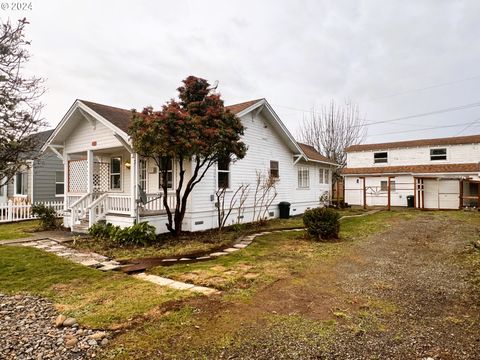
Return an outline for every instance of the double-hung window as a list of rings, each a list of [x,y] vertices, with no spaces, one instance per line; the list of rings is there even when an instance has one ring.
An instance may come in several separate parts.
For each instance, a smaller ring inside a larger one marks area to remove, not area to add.
[[[280,162],[271,160],[270,163],[270,177],[277,179],[279,178],[279,163]]]
[[[115,190],[121,190],[122,186],[121,181],[121,172],[122,158],[120,157],[113,157],[111,158],[110,169],[110,189]]]
[[[381,181],[380,186],[381,188],[379,189],[383,192],[387,192],[388,190],[388,181]],[[396,185],[395,181],[391,180],[390,183],[390,191],[392,192],[396,190]]]
[[[226,158],[227,159],[219,159],[218,163],[217,176],[217,180],[218,188],[221,189],[228,189],[230,186],[230,159]]]
[[[374,153],[374,162],[375,164],[380,163],[387,163],[388,161],[388,152],[378,152]]]
[[[64,194],[64,171],[56,171],[55,174],[56,177],[55,182],[55,195],[58,196],[63,196]]]
[[[309,169],[306,167],[300,167],[298,170],[298,188],[309,188]]]
[[[164,181],[163,180],[164,172],[166,172],[166,181],[167,189],[173,189],[173,158],[169,157],[169,158],[165,159],[165,161],[161,161],[161,166],[159,169],[159,188],[163,188],[162,187]],[[165,171],[161,171],[165,168]]]
[[[27,172],[23,172],[21,173],[17,173],[15,176],[14,186],[15,190],[15,195],[27,195],[28,181],[28,179]]]
[[[319,170],[319,183],[322,184],[329,184],[330,180],[330,173],[329,169],[325,169],[321,168]]]
[[[434,149],[430,149],[430,157],[431,161],[446,160],[447,160],[447,149],[445,148],[438,148]]]

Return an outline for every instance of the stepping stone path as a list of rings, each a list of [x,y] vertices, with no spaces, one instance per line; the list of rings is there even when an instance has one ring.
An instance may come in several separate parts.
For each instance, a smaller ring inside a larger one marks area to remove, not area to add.
[[[206,287],[200,286],[195,286],[197,285],[171,280],[173,279],[164,278],[159,276],[143,273],[133,275],[135,278],[153,283],[162,286],[168,287],[177,290],[188,290],[193,292],[197,292],[201,293],[205,295],[212,295],[221,293],[218,290]]]
[[[56,241],[51,239],[40,239],[21,243],[16,243],[11,245],[19,245],[28,247],[32,247],[46,251],[67,259],[81,265],[98,269],[104,271],[108,271],[117,269],[121,267],[121,264],[102,255],[94,253],[83,253],[63,245]]]

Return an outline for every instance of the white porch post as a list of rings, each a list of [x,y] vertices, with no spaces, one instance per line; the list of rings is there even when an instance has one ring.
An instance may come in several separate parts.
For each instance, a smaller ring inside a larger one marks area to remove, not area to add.
[[[93,150],[87,150],[87,193],[92,193],[93,191],[93,159],[94,161],[93,154]]]
[[[132,152],[131,155],[131,189],[131,215],[132,217],[136,217],[136,208],[137,204],[136,202],[137,198],[138,172],[138,168],[139,158],[137,154]]]
[[[67,210],[69,207],[68,201],[69,181],[69,156],[66,152],[65,148],[64,147],[63,154],[64,175],[64,210]]]
[[[87,193],[90,193],[89,194],[93,192],[93,165],[94,159],[93,154],[93,150],[87,150]],[[93,224],[92,213],[91,208],[90,210],[88,222],[88,227],[90,228]],[[92,200],[93,202],[93,197]]]

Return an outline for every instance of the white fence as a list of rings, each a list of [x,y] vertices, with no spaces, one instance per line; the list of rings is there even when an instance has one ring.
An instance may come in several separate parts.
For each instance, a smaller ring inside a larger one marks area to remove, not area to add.
[[[11,200],[5,204],[0,204],[0,223],[20,221],[25,220],[34,219],[37,217],[33,215],[31,210],[32,206],[31,204],[14,204]],[[37,202],[34,204],[44,204],[45,206],[54,208],[56,211],[58,216],[61,216],[61,214],[64,209],[64,205],[63,201],[53,201],[51,202]]]

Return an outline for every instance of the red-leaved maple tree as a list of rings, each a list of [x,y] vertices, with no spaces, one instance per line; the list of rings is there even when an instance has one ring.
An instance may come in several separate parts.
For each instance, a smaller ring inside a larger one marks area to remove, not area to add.
[[[193,189],[204,177],[209,168],[219,160],[228,160],[232,161],[243,158],[246,152],[246,146],[241,140],[244,128],[239,119],[225,107],[220,95],[212,91],[207,80],[193,76],[189,76],[183,82],[183,86],[178,88],[179,98],[168,101],[158,112],[151,107],[146,107],[141,113],[133,111],[133,120],[129,130],[134,149],[141,157],[153,159],[157,164],[162,178],[161,185],[163,192],[163,202],[168,218],[167,229],[178,236],[182,230],[182,222],[186,212],[187,200]],[[169,180],[169,171],[175,171],[175,192],[176,196],[175,209],[170,208],[167,200]],[[178,165],[172,169],[168,164],[173,160]]]

